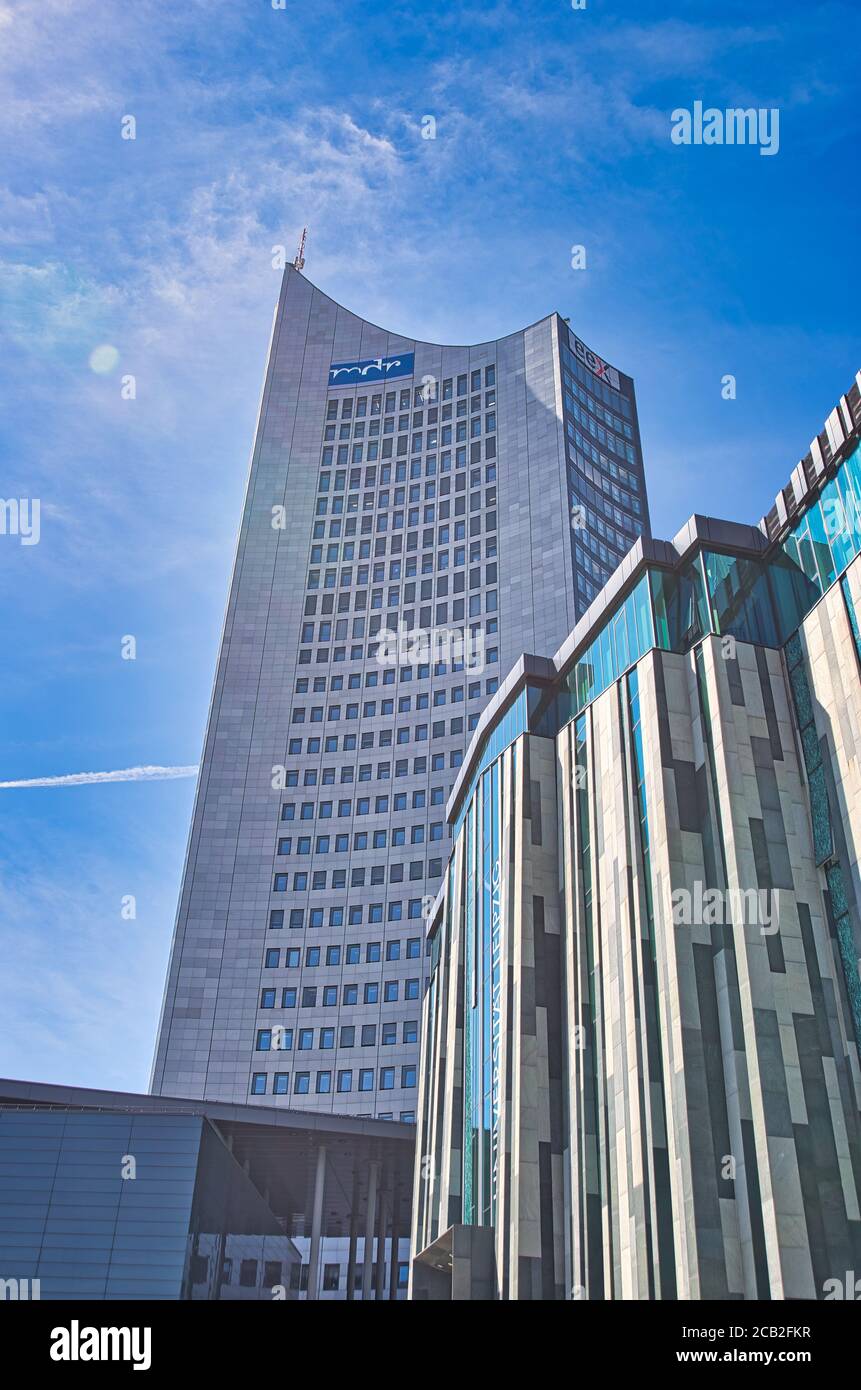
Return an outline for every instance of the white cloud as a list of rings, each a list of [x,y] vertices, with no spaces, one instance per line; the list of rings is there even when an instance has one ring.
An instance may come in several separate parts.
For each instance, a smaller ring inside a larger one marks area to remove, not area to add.
[[[198,771],[197,765],[168,767],[155,765],[145,765],[126,769],[97,772],[89,772],[0,782],[0,789],[8,789],[32,787],[54,787],[88,785],[100,783],[133,782],[176,779],[195,776]]]

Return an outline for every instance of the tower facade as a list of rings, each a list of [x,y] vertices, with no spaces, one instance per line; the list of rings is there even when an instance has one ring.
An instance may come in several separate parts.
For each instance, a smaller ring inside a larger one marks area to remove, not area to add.
[[[415,1118],[420,1008],[426,973],[426,925],[451,846],[445,804],[480,713],[521,650],[554,651],[628,549],[649,527],[633,382],[581,343],[556,313],[506,338],[467,347],[416,342],[378,328],[336,304],[291,267],[285,273],[273,329],[192,822],[151,1087],[158,1094],[260,1103],[407,1120]]]

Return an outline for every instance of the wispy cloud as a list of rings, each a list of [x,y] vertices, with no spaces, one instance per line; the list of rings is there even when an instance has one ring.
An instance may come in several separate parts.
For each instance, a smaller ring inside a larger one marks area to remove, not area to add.
[[[166,780],[191,777],[197,775],[198,769],[197,765],[169,767],[154,765],[145,765],[126,769],[96,772],[89,772],[0,782],[0,789],[8,789],[34,787],[54,787],[88,785],[100,783],[132,782]]]

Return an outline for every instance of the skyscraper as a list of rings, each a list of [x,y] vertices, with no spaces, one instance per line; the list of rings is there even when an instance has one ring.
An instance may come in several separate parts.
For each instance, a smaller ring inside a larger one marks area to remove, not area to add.
[[[586,348],[556,313],[506,338],[469,347],[432,345],[389,333],[345,310],[288,267],[276,312],[194,809],[151,1088],[159,1094],[261,1103],[399,1119],[414,1119],[426,922],[450,849],[444,806],[482,709],[521,650],[554,651],[638,536],[649,530],[633,381]]]

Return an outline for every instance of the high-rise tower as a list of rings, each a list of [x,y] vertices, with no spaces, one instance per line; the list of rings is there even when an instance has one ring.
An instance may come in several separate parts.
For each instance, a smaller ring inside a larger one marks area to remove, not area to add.
[[[503,339],[471,346],[435,346],[388,333],[340,307],[290,266],[285,274],[275,320],[192,822],[152,1082],[155,1093],[233,1101],[281,1097],[287,1107],[413,1119],[426,922],[450,848],[444,806],[480,712],[522,650],[554,651],[649,522],[632,381],[586,348],[556,313]]]

